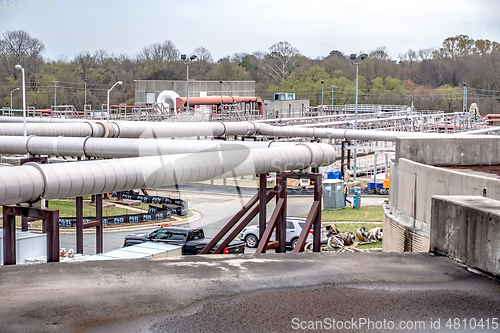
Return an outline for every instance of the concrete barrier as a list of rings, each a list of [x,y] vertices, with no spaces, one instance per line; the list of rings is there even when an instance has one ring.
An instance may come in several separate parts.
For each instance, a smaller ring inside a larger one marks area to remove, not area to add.
[[[478,136],[468,135],[466,136],[460,136],[440,137],[435,139],[429,138],[398,138],[396,141],[396,162],[401,158],[408,159],[419,163],[437,166],[462,165],[495,165],[500,163],[500,148],[498,136]]]
[[[476,196],[432,196],[432,215],[430,249],[434,252],[444,254],[452,258],[457,259],[471,266],[500,277],[500,201]]]

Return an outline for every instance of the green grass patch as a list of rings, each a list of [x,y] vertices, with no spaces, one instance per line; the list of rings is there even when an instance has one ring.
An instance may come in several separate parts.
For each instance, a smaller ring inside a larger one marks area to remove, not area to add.
[[[70,217],[72,218],[76,217],[76,202],[69,200],[49,200],[49,209],[59,210],[59,217]],[[141,208],[145,214],[148,210],[150,204],[142,203],[138,206],[133,206],[134,209],[115,207],[103,208],[103,217],[126,215],[133,215],[142,213],[136,210]],[[85,218],[89,217],[92,218],[96,216],[96,210],[94,206],[87,205],[83,204],[83,217]],[[30,222],[32,228],[42,228],[42,220]],[[21,217],[17,216],[16,219],[16,226],[21,227]],[[137,225],[135,222],[130,224],[126,224],[113,226],[106,226],[109,227],[116,227],[130,225]],[[194,215],[192,211],[188,209],[188,214],[184,218]],[[172,218],[159,221],[154,221],[157,222],[174,221],[173,217]],[[0,215],[3,211],[1,205],[0,207]],[[0,220],[0,226],[4,225]],[[149,224],[152,222],[147,222],[143,224]],[[88,199],[90,199],[89,195]]]
[[[76,217],[76,209],[75,202],[69,201],[65,201],[51,200],[49,203],[49,208],[59,210],[59,217]],[[138,214],[139,212],[135,210],[118,207],[110,207],[108,208],[103,208],[103,217],[111,216],[128,215]],[[83,205],[83,217],[96,217],[96,211],[95,207],[88,205]],[[146,206],[146,212],[147,210],[147,204]]]
[[[363,206],[359,209],[353,209],[352,207],[348,207],[336,210],[330,210],[326,209],[321,211],[321,218],[322,222],[350,221],[371,222],[383,222],[383,211],[381,206]],[[306,218],[307,214],[299,215]]]

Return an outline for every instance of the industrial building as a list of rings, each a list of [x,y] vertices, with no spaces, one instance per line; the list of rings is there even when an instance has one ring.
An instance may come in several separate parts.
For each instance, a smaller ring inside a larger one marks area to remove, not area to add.
[[[189,79],[189,97],[226,96],[255,96],[255,81],[221,81],[217,81],[193,80]],[[180,96],[187,96],[187,88],[186,81],[180,80],[135,80],[135,103],[138,105],[151,105],[155,103],[160,93],[165,90],[175,91]]]

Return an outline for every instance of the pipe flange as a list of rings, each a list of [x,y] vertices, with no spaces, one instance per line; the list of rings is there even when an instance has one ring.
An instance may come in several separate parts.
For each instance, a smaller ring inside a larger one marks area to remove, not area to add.
[[[29,135],[26,140],[25,144],[26,152],[31,154],[30,150],[29,149],[28,142],[29,142],[31,138],[36,137],[36,135]]]
[[[96,121],[95,124],[102,126],[104,132],[102,136],[103,138],[107,138],[109,134],[109,129],[108,125],[104,122],[100,121]],[[91,136],[94,137],[94,134],[93,131]],[[90,124],[92,123],[88,122],[86,122]],[[91,126],[92,128],[92,125]]]
[[[86,137],[85,138],[82,145],[83,154],[86,158],[90,158],[87,154],[86,149],[86,145],[87,141],[90,137],[88,136]]]
[[[44,184],[41,192],[37,199],[29,203],[37,202],[45,195],[48,185],[48,181],[45,173],[43,169],[40,164],[33,162],[28,162],[22,165],[25,166],[32,166],[36,168],[41,174],[42,175]]]
[[[217,123],[220,123],[223,127],[223,131],[221,135],[220,136],[224,135],[225,137],[226,133],[226,126],[224,122],[220,121]],[[212,134],[212,136],[216,137],[215,136],[215,129],[213,129]]]
[[[114,138],[119,138],[121,133],[121,131],[118,123],[114,121],[109,123],[112,124],[115,128],[116,133],[115,136],[111,136]],[[108,126],[108,136],[109,134],[109,124]]]
[[[254,122],[249,122],[249,131],[251,131],[251,132],[247,134],[249,135],[255,135],[257,132],[257,127]],[[250,124],[253,128],[253,131],[250,127]]]

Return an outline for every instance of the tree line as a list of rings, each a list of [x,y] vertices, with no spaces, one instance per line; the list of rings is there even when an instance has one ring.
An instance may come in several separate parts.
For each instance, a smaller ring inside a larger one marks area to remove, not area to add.
[[[133,56],[112,54],[104,50],[81,52],[72,59],[61,58],[54,60],[44,58],[45,47],[42,41],[32,37],[25,31],[6,31],[0,38],[0,107],[8,107],[12,101],[14,108],[21,108],[22,94],[11,90],[21,87],[21,72],[14,68],[17,63],[25,68],[28,105],[41,109],[50,108],[56,98],[57,105],[73,105],[79,110],[83,110],[84,99],[97,110],[106,102],[107,91],[117,80],[125,83],[113,90],[111,103],[134,103],[135,85],[133,80],[186,80],[186,66],[180,58],[180,52],[170,40],[149,45]],[[500,113],[500,42],[485,40],[474,40],[465,35],[445,38],[440,47],[417,50],[410,49],[395,60],[390,58],[388,51],[384,46],[365,52],[369,55],[359,66],[359,102],[365,104],[402,104],[425,110],[443,110],[447,112],[462,111],[463,83],[467,86],[468,104],[477,103],[481,114]],[[266,52],[236,53],[217,60],[213,59],[209,50],[201,46],[191,52],[198,57],[189,66],[190,79],[203,80],[254,80],[256,84],[256,95],[268,100],[277,92],[294,92],[297,98],[308,98],[312,105],[339,105],[355,103],[355,84],[356,68],[349,55],[334,49],[326,56],[313,59],[306,57],[290,43],[283,41],[270,46]],[[9,100],[12,92],[13,101]]]

